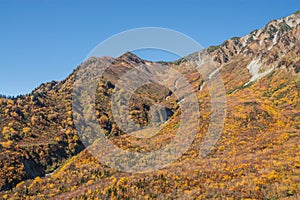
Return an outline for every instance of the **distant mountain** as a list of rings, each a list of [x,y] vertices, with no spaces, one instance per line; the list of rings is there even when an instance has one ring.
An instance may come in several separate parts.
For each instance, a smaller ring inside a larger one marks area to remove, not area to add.
[[[217,46],[211,46],[205,50],[213,60],[224,83],[227,101],[225,125],[220,139],[207,157],[203,158],[199,157],[198,152],[210,122],[211,108],[210,96],[203,77],[191,66],[201,53],[197,52],[174,62],[162,63],[182,73],[191,84],[198,98],[200,108],[201,120],[196,138],[190,148],[180,159],[163,169],[154,172],[142,174],[134,174],[119,172],[99,163],[85,148],[84,144],[90,137],[80,138],[76,132],[72,112],[72,87],[76,74],[81,67],[92,71],[105,59],[113,63],[105,72],[99,83],[96,96],[96,114],[101,126],[112,141],[123,148],[144,152],[157,149],[167,144],[174,135],[180,123],[180,102],[170,90],[157,84],[148,84],[137,90],[130,103],[130,114],[134,121],[142,126],[150,122],[149,108],[156,103],[162,103],[166,108],[169,122],[163,125],[162,134],[151,139],[146,144],[123,133],[114,121],[109,101],[119,78],[129,70],[141,64],[151,67],[158,63],[143,60],[129,52],[117,58],[106,57],[98,58],[93,56],[76,68],[72,74],[63,81],[44,83],[29,94],[15,98],[0,98],[0,168],[0,181],[1,195],[6,198],[23,198],[30,196],[41,198],[53,197],[63,199],[74,197],[85,198],[113,198],[118,199],[141,198],[177,199],[238,198],[273,199],[290,197],[296,199],[300,197],[300,82],[300,11],[289,16],[270,22],[262,28],[240,38],[234,37]],[[207,71],[208,77],[213,78],[217,70]],[[175,86],[177,80],[172,81]]]

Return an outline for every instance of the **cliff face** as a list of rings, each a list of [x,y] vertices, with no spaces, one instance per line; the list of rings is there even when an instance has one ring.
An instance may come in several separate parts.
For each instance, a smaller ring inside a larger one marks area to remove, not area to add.
[[[220,139],[209,156],[204,159],[199,158],[198,151],[209,125],[211,112],[211,103],[208,89],[201,74],[196,71],[194,61],[198,59],[198,52],[174,62],[159,64],[169,66],[184,75],[191,85],[199,101],[201,118],[200,127],[190,127],[198,130],[197,137],[189,150],[178,160],[170,166],[157,172],[139,175],[123,174],[100,164],[84,150],[83,141],[89,141],[89,136],[80,139],[75,130],[72,109],[72,87],[76,73],[81,67],[92,71],[105,59],[112,63],[99,82],[96,95],[96,117],[107,136],[116,144],[126,149],[144,152],[155,150],[169,143],[180,123],[180,100],[169,89],[158,84],[148,84],[138,89],[132,97],[130,105],[130,116],[137,124],[146,125],[151,121],[150,110],[151,106],[159,102],[166,108],[166,114],[159,109],[154,116],[157,120],[170,119],[163,127],[162,133],[145,142],[126,135],[117,125],[112,115],[110,100],[120,77],[133,68],[142,64],[150,69],[158,63],[143,60],[129,52],[117,58],[91,58],[83,63],[68,77],[64,81],[44,83],[30,94],[11,99],[0,98],[0,129],[2,133],[0,139],[1,144],[0,161],[0,190],[13,189],[8,193],[12,198],[39,194],[44,197],[48,197],[69,191],[70,195],[66,194],[60,198],[83,195],[92,182],[99,185],[89,194],[91,198],[98,196],[105,198],[111,197],[132,198],[139,194],[144,197],[179,198],[189,197],[210,198],[223,198],[233,196],[240,198],[258,198],[285,197],[299,194],[300,160],[299,150],[300,128],[299,104],[300,90],[300,12],[284,18],[272,21],[262,28],[240,38],[233,38],[220,45],[206,49],[217,67],[225,86],[227,102],[225,125]],[[64,166],[52,175],[37,181],[28,180],[14,187],[19,182],[49,173],[60,166]],[[216,70],[207,72],[207,77],[214,77]],[[174,79],[170,82],[176,88],[178,80]],[[136,134],[152,134],[150,130],[145,132]],[[64,162],[71,157],[70,161]]]
[[[222,45],[215,47],[209,47],[208,50],[215,57],[215,61],[221,64],[227,63],[230,60],[238,55],[241,55],[251,57],[253,60],[258,58],[262,60],[264,63],[269,64],[275,61],[277,57],[282,57],[299,46],[299,22],[300,24],[299,14],[295,13],[290,16],[278,20],[274,20],[270,22],[261,29],[252,31],[251,33],[241,38],[235,37],[229,40],[225,41]]]

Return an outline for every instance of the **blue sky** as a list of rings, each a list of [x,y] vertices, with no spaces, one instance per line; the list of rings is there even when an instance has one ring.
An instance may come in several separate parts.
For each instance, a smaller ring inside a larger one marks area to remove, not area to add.
[[[190,36],[203,46],[217,45],[234,36],[242,36],[264,25],[270,20],[286,16],[300,9],[300,0],[294,0],[209,0],[205,1],[199,0],[121,0],[117,1],[111,0],[104,1],[78,0],[0,0],[0,94],[13,95],[28,93],[41,83],[53,80],[61,80],[68,76],[76,66],[80,64],[94,47],[104,40],[113,35],[129,29],[143,27],[162,27],[176,30]],[[145,50],[136,53],[143,58],[151,60],[171,60],[177,57],[168,53]]]

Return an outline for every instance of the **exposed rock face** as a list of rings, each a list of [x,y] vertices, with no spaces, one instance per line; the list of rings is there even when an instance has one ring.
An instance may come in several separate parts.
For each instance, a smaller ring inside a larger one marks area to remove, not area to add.
[[[40,177],[45,175],[45,172],[43,168],[35,163],[32,159],[24,159],[23,162],[26,173],[29,177],[30,178],[34,178],[38,176],[40,176]]]
[[[221,45],[217,47],[212,47],[208,48],[208,50],[214,58],[215,61],[221,65],[225,64],[233,58],[237,56],[251,57],[253,60],[258,59],[264,66],[265,70],[273,67],[277,67],[279,59],[287,55],[290,51],[299,50],[299,35],[300,29],[299,25],[300,21],[299,14],[294,14],[290,16],[279,20],[274,20],[269,23],[261,29],[253,31],[250,34],[240,38],[236,37],[226,41]]]

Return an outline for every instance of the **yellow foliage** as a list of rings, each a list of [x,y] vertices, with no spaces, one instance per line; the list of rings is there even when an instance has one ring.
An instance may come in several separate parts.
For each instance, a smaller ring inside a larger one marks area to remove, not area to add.
[[[88,195],[92,194],[92,190],[90,189],[89,188],[86,194]]]
[[[71,132],[70,128],[69,130],[68,128],[65,133],[67,135],[69,135]]]
[[[279,173],[273,170],[271,172],[266,175],[268,176],[266,176],[268,180],[275,181],[279,180],[280,178]]]
[[[72,118],[68,117],[67,120],[67,124],[71,126],[73,125],[73,123]]]
[[[283,141],[287,141],[290,137],[289,133],[284,133],[280,135],[280,139],[285,140]]]
[[[36,121],[36,117],[34,116],[32,116],[30,120],[31,120],[31,124],[33,124],[34,125]]]
[[[68,116],[72,116],[72,111],[68,111],[67,114]]]
[[[118,185],[121,184],[125,183],[128,179],[129,178],[124,177],[120,178],[120,180],[118,181]]]
[[[14,101],[10,99],[8,99],[7,104],[9,105],[13,105]]]
[[[94,183],[94,180],[89,180],[86,184],[86,185],[90,185]]]
[[[9,140],[5,142],[3,142],[1,143],[3,147],[8,148],[9,148],[13,145],[13,141]]]
[[[225,146],[221,145],[223,146],[219,146],[218,150],[220,151],[224,151],[225,150]]]
[[[30,132],[31,130],[31,128],[30,127],[26,127],[22,129],[23,133],[25,133],[25,134]]]
[[[17,132],[13,129],[15,128],[11,128],[9,129],[10,133],[14,133],[13,134]]]
[[[73,139],[76,143],[80,138],[79,139],[78,135],[74,135],[73,138]]]
[[[34,179],[33,183],[37,183],[41,182],[41,178],[38,176]]]
[[[9,133],[9,129],[11,128],[7,127],[3,127],[2,134],[4,135],[8,133]]]
[[[17,188],[22,186],[23,184],[24,186],[24,181],[21,182],[16,185]]]

